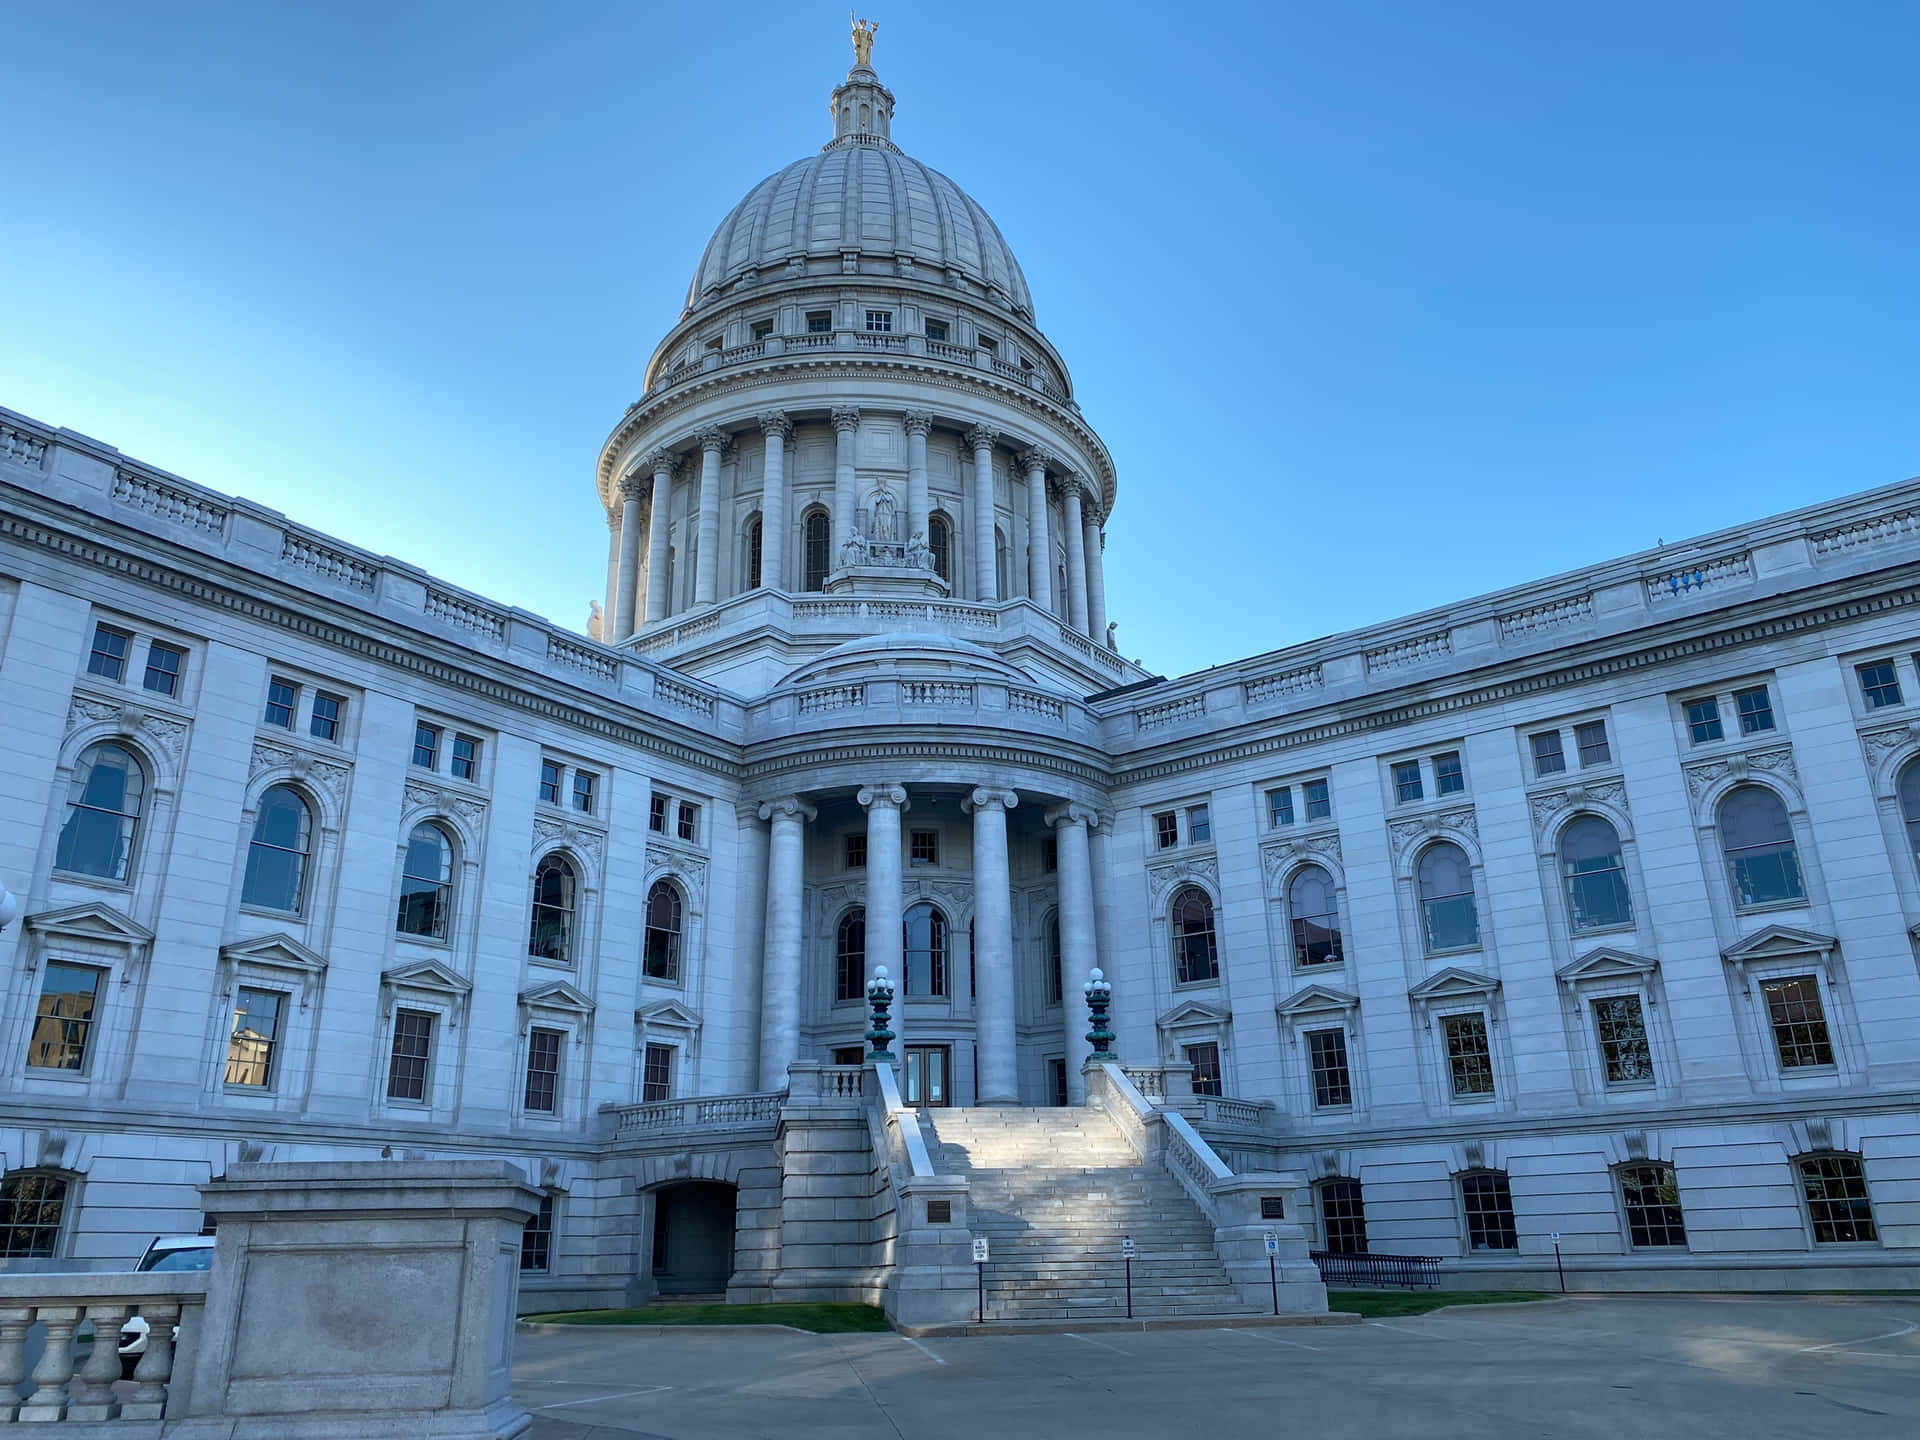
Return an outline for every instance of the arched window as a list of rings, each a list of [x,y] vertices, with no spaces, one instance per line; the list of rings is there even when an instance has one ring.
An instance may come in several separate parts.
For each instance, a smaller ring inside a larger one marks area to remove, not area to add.
[[[555,854],[543,858],[535,869],[529,951],[531,957],[563,962],[570,962],[576,905],[577,877],[573,866],[565,857]]]
[[[68,1198],[70,1181],[66,1175],[44,1171],[17,1171],[0,1179],[0,1258],[48,1258],[55,1255]]]
[[[310,848],[311,812],[304,798],[291,787],[277,784],[266,791],[261,800],[250,844],[243,884],[242,903],[278,911],[297,912],[301,907],[305,866]]]
[[[1186,984],[1214,981],[1218,979],[1218,961],[1212,902],[1206,892],[1195,886],[1186,886],[1173,896],[1170,912],[1177,983]]]
[[[812,592],[822,590],[830,568],[830,523],[825,511],[814,510],[807,515],[804,522],[804,590]]]
[[[146,785],[145,771],[130,751],[109,741],[89,746],[76,760],[69,792],[67,814],[58,842],[54,867],[65,872],[119,881],[127,878]]]
[[[1742,786],[1731,791],[1721,803],[1719,814],[1720,838],[1738,906],[1747,907],[1794,901],[1804,896],[1791,825],[1785,806],[1774,792],[1758,786]]]
[[[1470,863],[1463,849],[1447,841],[1431,845],[1421,856],[1417,868],[1417,882],[1422,915],[1425,947],[1428,953],[1470,948],[1480,942]]]
[[[995,561],[996,591],[993,598],[1002,602],[1009,598],[1010,573],[1008,559],[1008,549],[1005,533],[996,527],[995,534]],[[975,597],[984,601],[986,596]]]
[[[948,923],[943,913],[929,902],[919,902],[908,908],[903,917],[903,943],[906,980],[905,995],[917,997],[939,997],[947,995],[948,943]]]
[[[397,928],[400,933],[444,940],[448,934],[452,899],[451,871],[452,847],[446,835],[436,824],[424,823],[415,827],[409,838],[405,856]]]
[[[748,589],[758,589],[762,583],[762,561],[763,525],[761,517],[755,515],[750,522],[747,533],[748,565]]]
[[[932,553],[934,570],[937,576],[947,582],[952,583],[951,546],[951,530],[949,522],[943,515],[935,514],[929,518],[929,531],[927,542]]]
[[[1909,843],[1917,858],[1920,858],[1920,758],[1908,764],[1901,773],[1898,782],[1898,794]]]
[[[1062,1006],[1064,993],[1061,933],[1059,911],[1055,910],[1049,914],[1047,925],[1048,963],[1048,1003],[1053,1006]]]
[[[1329,1252],[1365,1254],[1368,1247],[1362,1186],[1359,1181],[1342,1178],[1330,1178],[1320,1182],[1316,1187],[1325,1247]]]
[[[1331,875],[1321,866],[1309,865],[1300,869],[1288,885],[1288,901],[1292,930],[1295,964],[1302,966],[1339,963],[1343,956],[1335,887]]]
[[[1561,834],[1559,853],[1567,895],[1572,928],[1575,932],[1627,925],[1632,922],[1632,909],[1616,830],[1605,818],[1589,816],[1572,821]]]
[[[864,997],[865,971],[865,912],[863,907],[856,906],[849,909],[840,919],[836,934],[836,1001],[861,1001]]]
[[[682,926],[682,902],[678,891],[669,881],[661,880],[654,883],[647,895],[644,960],[644,973],[647,978],[677,983],[680,977],[679,956]]]

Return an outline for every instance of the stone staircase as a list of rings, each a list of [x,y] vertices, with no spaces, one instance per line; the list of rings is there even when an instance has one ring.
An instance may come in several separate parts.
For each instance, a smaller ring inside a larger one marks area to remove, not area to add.
[[[1132,1236],[1138,1250],[1131,1269],[1134,1318],[1258,1314],[1241,1303],[1214,1250],[1212,1225],[1163,1166],[1144,1167],[1117,1127],[1098,1109],[1036,1108],[923,1109],[920,1114],[937,1173],[967,1177],[972,1231],[990,1239],[986,1305],[989,1320],[1117,1319],[1126,1315],[1122,1237]]]

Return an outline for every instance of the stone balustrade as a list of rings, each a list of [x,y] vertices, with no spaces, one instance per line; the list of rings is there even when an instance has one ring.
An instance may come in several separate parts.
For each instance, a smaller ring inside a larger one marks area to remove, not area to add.
[[[0,1422],[158,1422],[183,1408],[173,1401],[184,1390],[209,1286],[206,1272],[165,1273],[0,1274]],[[135,1370],[133,1391],[123,1397],[114,1388],[122,1373],[118,1345],[122,1326],[135,1313],[149,1322],[149,1343]],[[91,1321],[94,1338],[85,1362],[77,1365],[75,1335]],[[38,1324],[45,1337],[30,1367],[30,1334]],[[22,1400],[16,1392],[30,1379],[34,1387]]]
[[[661,1136],[773,1128],[786,1097],[784,1092],[684,1098],[602,1108],[603,1125],[619,1141],[641,1140]]]

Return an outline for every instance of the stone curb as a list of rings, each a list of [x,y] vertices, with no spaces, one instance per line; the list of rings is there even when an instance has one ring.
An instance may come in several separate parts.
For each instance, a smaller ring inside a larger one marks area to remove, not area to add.
[[[1347,1311],[1313,1315],[1251,1316],[1244,1315],[1176,1316],[1154,1318],[967,1322],[959,1325],[897,1326],[898,1333],[913,1338],[945,1338],[1039,1334],[1128,1332],[1174,1330],[1212,1330],[1226,1328],[1260,1328],[1335,1327],[1361,1324],[1363,1317]]]
[[[542,1335],[571,1335],[594,1332],[606,1332],[647,1335],[705,1333],[736,1333],[776,1332],[810,1335],[822,1333],[778,1323],[682,1324],[608,1324],[516,1321],[516,1331],[521,1334]],[[887,1332],[834,1332],[839,1333],[888,1333]]]

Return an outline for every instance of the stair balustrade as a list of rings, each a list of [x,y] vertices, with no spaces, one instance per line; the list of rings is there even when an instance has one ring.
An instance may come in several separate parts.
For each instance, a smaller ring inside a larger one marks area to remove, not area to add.
[[[0,1423],[158,1421],[166,1417],[181,1377],[191,1373],[191,1354],[208,1288],[206,1272],[155,1273],[0,1274]],[[135,1370],[133,1391],[122,1400],[113,1387],[122,1374],[118,1345],[123,1323],[135,1313],[149,1321],[149,1343]],[[84,1363],[77,1363],[75,1335],[90,1321],[95,1335]],[[29,1373],[30,1339],[44,1338]],[[30,1378],[35,1388],[22,1400],[16,1391]]]

